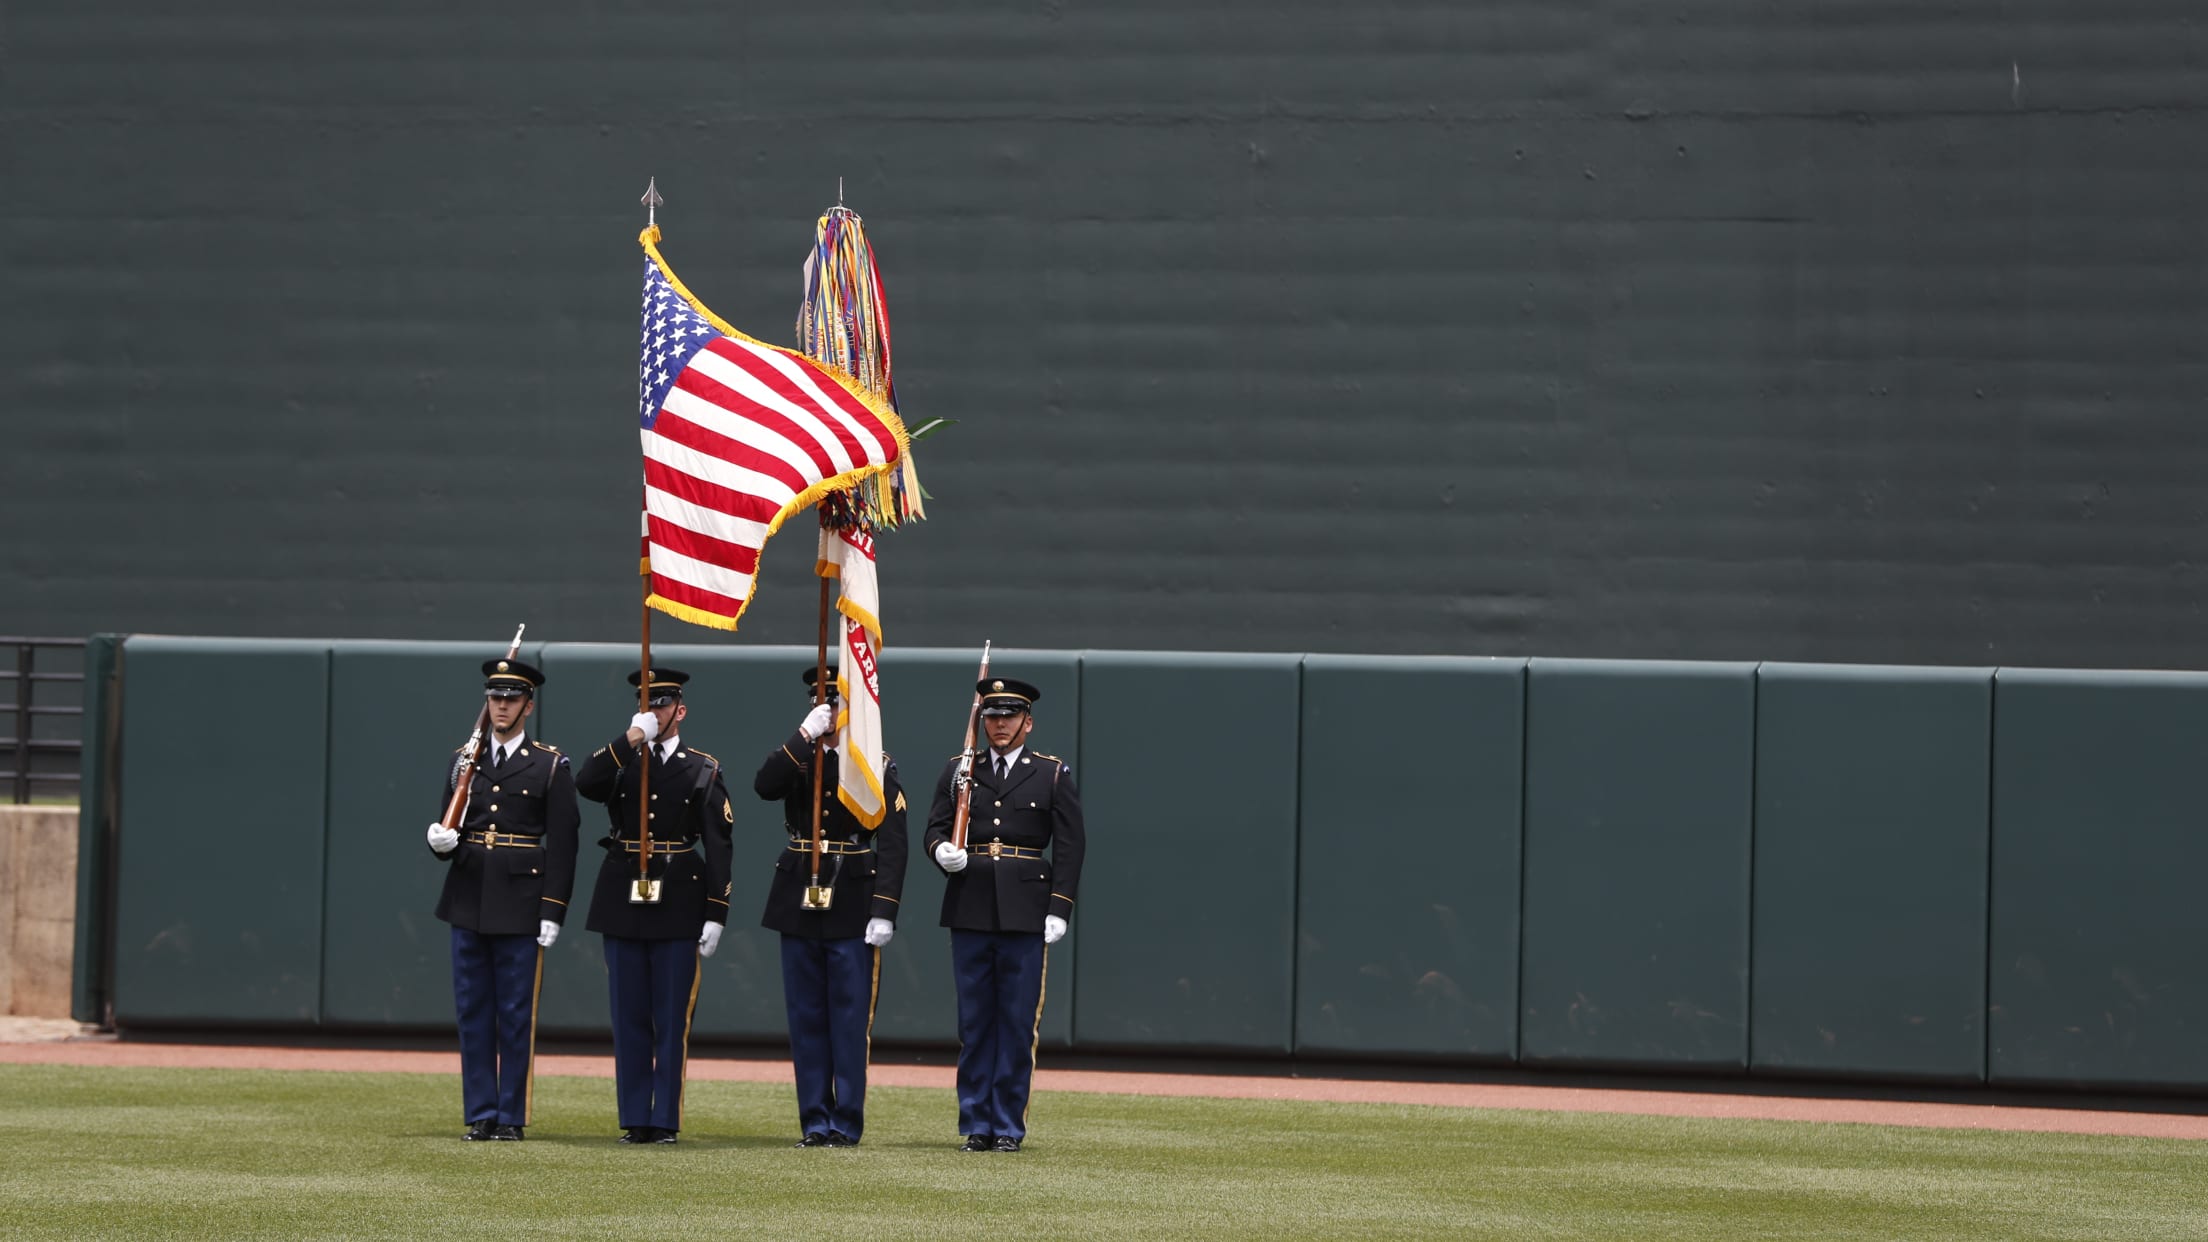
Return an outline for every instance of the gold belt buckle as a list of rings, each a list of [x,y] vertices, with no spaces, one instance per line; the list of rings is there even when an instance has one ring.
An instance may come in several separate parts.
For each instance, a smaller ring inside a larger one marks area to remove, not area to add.
[[[994,839],[990,842],[988,856],[992,859],[998,859],[1002,857],[1002,844],[1000,839]]]
[[[484,835],[485,847],[487,850],[496,848],[497,842],[497,832],[486,832]]]

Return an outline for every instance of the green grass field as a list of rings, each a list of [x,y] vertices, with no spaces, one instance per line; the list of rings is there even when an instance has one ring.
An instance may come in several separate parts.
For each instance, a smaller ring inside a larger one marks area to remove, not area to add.
[[[1045,1094],[1034,1102],[1029,1150],[1014,1156],[955,1152],[955,1107],[947,1090],[876,1089],[863,1148],[797,1151],[788,1087],[706,1082],[690,1087],[683,1143],[670,1149],[617,1146],[610,1081],[539,1079],[538,1120],[524,1144],[461,1143],[456,1079],[422,1075],[0,1066],[0,1235],[9,1238],[1023,1238],[1606,1238],[2123,1239],[2208,1238],[2208,1146],[2181,1141],[1383,1106]]]

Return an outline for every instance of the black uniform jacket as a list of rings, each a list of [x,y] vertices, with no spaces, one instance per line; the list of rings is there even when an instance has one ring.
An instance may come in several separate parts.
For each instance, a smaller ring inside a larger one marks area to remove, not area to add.
[[[697,939],[705,921],[727,923],[730,880],[732,808],[716,758],[685,743],[664,763],[648,745],[642,755],[622,735],[584,760],[575,778],[581,796],[606,805],[612,833],[598,842],[605,849],[586,924],[589,931],[633,939]],[[663,881],[659,903],[633,904],[630,899],[639,870],[637,788],[646,758],[649,762],[649,823],[654,849],[648,874]],[[658,851],[669,843],[683,847],[672,855]]]
[[[983,931],[1041,932],[1046,914],[1071,921],[1085,849],[1083,816],[1071,768],[1055,756],[1024,749],[1001,788],[996,782],[986,749],[976,763],[967,839],[968,867],[948,875],[941,922],[947,928]],[[931,861],[937,844],[949,840],[955,811],[952,782],[958,761],[954,756],[938,780],[924,842]],[[991,841],[1029,851],[1048,851],[1048,857],[989,856]]]
[[[870,853],[824,853],[821,859],[820,882],[834,891],[827,911],[805,911],[801,905],[803,892],[812,882],[810,851],[813,745],[799,733],[766,757],[755,778],[754,791],[762,800],[782,802],[786,842],[777,859],[762,918],[762,926],[789,935],[818,939],[860,937],[869,918],[897,919],[907,855],[907,808],[894,761],[885,756],[884,819],[877,829],[867,829],[838,798],[839,754],[832,750],[825,752],[821,783],[823,842],[870,849]]]
[[[546,743],[526,737],[496,773],[479,766],[472,775],[469,800],[458,828],[463,838],[455,850],[439,857],[449,865],[435,915],[444,922],[483,934],[538,934],[540,921],[564,922],[573,887],[579,818],[574,778],[567,757]],[[456,750],[447,770],[439,811],[449,804],[461,754]]]

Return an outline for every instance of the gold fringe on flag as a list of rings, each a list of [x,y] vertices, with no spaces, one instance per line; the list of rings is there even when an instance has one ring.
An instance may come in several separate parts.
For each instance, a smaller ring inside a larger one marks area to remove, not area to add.
[[[894,411],[896,399],[892,367],[890,324],[880,274],[860,217],[839,204],[817,219],[815,249],[805,262],[805,294],[796,323],[799,349],[815,361],[843,372]],[[899,464],[820,501],[822,522],[832,527],[873,531],[893,529],[925,518],[924,499],[908,441]]]

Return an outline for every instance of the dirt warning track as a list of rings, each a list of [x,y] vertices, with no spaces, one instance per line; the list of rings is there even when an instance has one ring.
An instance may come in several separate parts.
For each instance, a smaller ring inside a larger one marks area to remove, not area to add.
[[[1392,1081],[1315,1077],[1250,1076],[1050,1069],[1038,1067],[1035,1090],[1108,1094],[1404,1104],[1425,1106],[1889,1125],[1938,1128],[2090,1134],[2208,1140],[2208,1116],[2169,1112],[1836,1098],[1671,1090]],[[108,1037],[72,1035],[74,1023],[49,1023],[34,1027],[0,1028],[0,1063],[94,1066],[459,1074],[457,1052],[219,1045],[127,1041]],[[788,1082],[792,1074],[787,1060],[719,1058],[695,1054],[687,1072],[693,1081]],[[953,1089],[951,1067],[876,1063],[869,1082],[883,1086]],[[549,1076],[612,1077],[611,1056],[548,1054],[538,1057],[537,1073]]]

